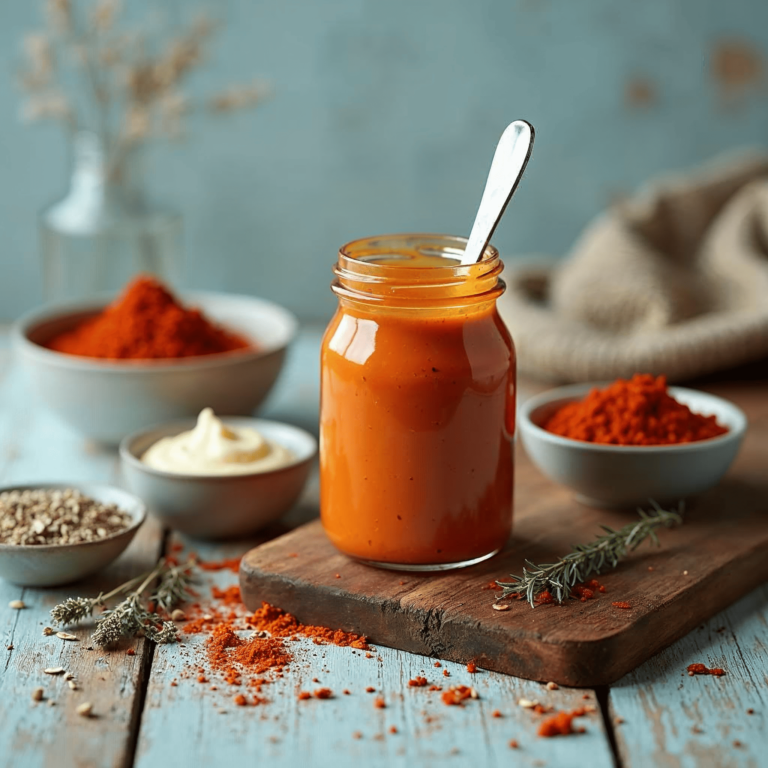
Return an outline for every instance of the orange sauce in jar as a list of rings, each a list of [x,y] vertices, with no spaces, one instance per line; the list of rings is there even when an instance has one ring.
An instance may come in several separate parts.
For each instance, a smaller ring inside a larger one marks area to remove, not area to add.
[[[321,355],[321,515],[324,529],[335,546],[348,555],[376,565],[424,570],[458,567],[490,557],[502,547],[510,534],[512,519],[513,463],[512,439],[515,427],[515,355],[511,338],[496,309],[496,300],[505,287],[499,278],[503,266],[495,249],[489,246],[481,263],[462,268],[455,259],[463,251],[464,239],[438,235],[401,235],[355,241],[341,249],[333,288],[339,298],[339,308],[325,334]]]

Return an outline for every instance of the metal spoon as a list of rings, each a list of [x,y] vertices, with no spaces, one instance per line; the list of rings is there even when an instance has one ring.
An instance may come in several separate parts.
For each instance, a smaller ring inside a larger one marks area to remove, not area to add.
[[[533,126],[523,120],[516,120],[508,126],[498,142],[482,198],[465,250],[460,262],[463,265],[473,264],[481,260],[492,235],[497,225],[518,185],[531,154],[535,135]]]

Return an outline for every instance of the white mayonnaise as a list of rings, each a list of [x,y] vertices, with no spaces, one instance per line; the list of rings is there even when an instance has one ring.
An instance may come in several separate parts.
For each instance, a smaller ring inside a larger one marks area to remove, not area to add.
[[[237,428],[228,426],[215,416],[212,408],[206,408],[199,415],[197,424],[193,430],[171,437],[162,438],[144,453],[141,460],[151,468],[171,473],[189,475],[231,475],[248,474],[276,469],[291,463],[295,457],[290,451],[279,445],[266,440],[258,431],[247,427]]]

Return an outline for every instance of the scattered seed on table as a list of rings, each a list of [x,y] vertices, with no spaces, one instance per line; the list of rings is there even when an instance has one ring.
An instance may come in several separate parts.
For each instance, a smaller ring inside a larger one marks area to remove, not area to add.
[[[9,608],[19,610],[26,608],[25,603],[21,600],[13,600],[9,602]]]
[[[33,690],[32,697],[33,701],[38,702],[43,700],[44,696],[44,690],[42,687],[38,687]]]
[[[77,684],[74,680],[69,680],[68,683],[69,688],[74,691],[79,690],[79,688]]]
[[[93,705],[89,702],[85,702],[76,707],[76,713],[81,716],[87,718],[91,716],[93,709]]]
[[[554,682],[551,681],[546,684],[546,688],[549,690],[558,690],[559,688],[558,684]]]
[[[505,603],[494,603],[492,607],[494,610],[499,611],[506,611],[510,609],[510,605]]]
[[[52,707],[56,705],[56,701],[52,699],[49,699],[48,701],[48,705]]]
[[[184,611],[180,609],[175,609],[171,615],[171,619],[176,622],[176,621],[180,622],[185,621],[187,617]]]
[[[74,673],[70,672],[67,672],[65,675],[65,680],[71,680],[75,678]]]
[[[55,634],[55,632],[51,627],[47,626],[43,628],[42,632],[43,636],[50,636]]]
[[[77,636],[64,632],[57,632],[56,635],[59,638],[66,641],[78,641],[79,638]]]
[[[65,668],[61,667],[52,667],[44,669],[44,673],[50,675],[59,675],[65,673]]]

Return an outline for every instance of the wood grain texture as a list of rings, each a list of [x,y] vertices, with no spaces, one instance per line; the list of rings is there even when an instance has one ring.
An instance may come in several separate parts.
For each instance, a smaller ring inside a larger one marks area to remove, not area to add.
[[[157,647],[137,747],[137,768],[152,768],[158,765],[234,765],[246,756],[253,763],[287,766],[310,765],[314,767],[371,766],[513,765],[528,766],[612,766],[612,757],[599,712],[577,721],[587,732],[570,738],[542,739],[535,735],[541,717],[517,705],[520,696],[565,709],[597,704],[594,693],[574,690],[549,691],[542,685],[486,671],[471,676],[463,665],[448,663],[436,669],[432,659],[378,646],[371,659],[355,649],[315,645],[306,639],[289,645],[295,657],[285,676],[263,689],[270,703],[257,707],[236,707],[231,697],[240,690],[210,678],[217,691],[183,674],[203,656],[204,637],[195,634],[182,645]],[[409,678],[423,674],[431,683],[473,685],[481,698],[462,707],[449,707],[440,702],[440,693],[407,686]],[[234,546],[204,546],[195,542],[191,545],[203,559],[223,559],[243,551]],[[212,584],[222,587],[237,582],[236,574],[225,571],[205,574],[198,591],[207,595]],[[312,690],[322,685],[334,690],[333,699],[297,701],[298,690]],[[376,709],[372,703],[379,694],[386,700],[386,709]],[[509,740],[516,739],[521,747],[512,751]],[[496,708],[504,715],[498,719],[490,715]],[[376,694],[365,693],[366,686],[376,687]],[[443,668],[450,672],[450,678],[443,677]],[[393,724],[399,733],[388,733]]]
[[[622,679],[610,692],[611,716],[623,720],[615,729],[620,755],[624,764],[630,768],[652,765],[662,768],[694,768],[701,765],[723,768],[727,766],[765,766],[767,761],[768,737],[768,589],[764,585]],[[726,670],[724,677],[699,676],[688,677],[686,666],[699,662]]]
[[[573,543],[592,539],[603,523],[617,528],[633,518],[633,514],[590,509],[575,503],[569,492],[545,479],[518,449],[514,533],[503,553],[482,565],[448,574],[419,575],[382,571],[359,564],[334,550],[317,521],[249,553],[242,563],[241,582],[245,603],[254,609],[263,600],[283,606],[308,624],[325,622],[368,635],[376,642],[413,652],[459,661],[473,659],[486,668],[527,678],[577,686],[597,686],[611,683],[768,578],[768,470],[768,429],[758,420],[749,433],[740,455],[723,483],[690,503],[683,528],[661,532],[662,548],[643,547],[602,579],[608,593],[586,603],[569,602],[567,606],[541,606],[533,611],[522,601],[502,613],[491,610],[491,594],[480,589],[490,580],[521,572],[525,559],[546,563],[569,551]],[[621,610],[611,605],[613,601],[628,601],[633,610]],[[737,387],[729,393],[739,403]]]

